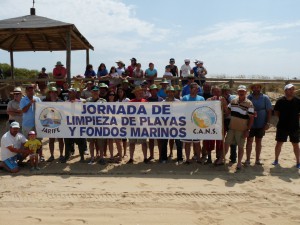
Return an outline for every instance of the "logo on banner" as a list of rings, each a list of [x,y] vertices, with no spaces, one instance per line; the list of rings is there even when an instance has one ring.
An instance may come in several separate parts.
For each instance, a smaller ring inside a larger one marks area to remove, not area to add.
[[[48,107],[43,109],[39,116],[39,120],[41,124],[44,128],[43,127],[42,131],[48,133],[53,133],[60,132],[59,127],[61,125],[62,117],[61,113],[56,109],[52,107]]]
[[[197,108],[192,112],[191,121],[198,127],[202,129],[208,128],[216,124],[217,120],[217,115],[214,110],[209,107],[205,106]]]

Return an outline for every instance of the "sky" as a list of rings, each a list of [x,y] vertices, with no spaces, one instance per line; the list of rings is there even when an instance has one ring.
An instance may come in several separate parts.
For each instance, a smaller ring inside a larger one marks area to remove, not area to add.
[[[299,15],[300,1],[296,0],[201,0],[77,0],[35,0],[36,15],[74,24],[85,37],[94,47],[94,51],[90,51],[90,62],[96,71],[102,61],[109,70],[111,66],[115,66],[117,60],[121,60],[128,66],[130,62],[130,58],[135,57],[145,71],[148,67],[149,62],[153,62],[158,72],[158,76],[162,76],[170,58],[175,58],[176,65],[180,68],[186,58],[190,58],[192,67],[195,59],[202,60],[208,72],[207,77],[225,76],[229,77],[243,75],[250,78],[263,76],[270,77],[291,79],[295,77],[300,78],[300,13]],[[66,62],[66,52],[22,52],[13,54],[15,67],[41,70],[45,66],[50,73],[57,61]],[[32,6],[32,0],[0,0],[0,20],[28,15]],[[85,51],[72,51],[71,56],[72,60],[71,75],[83,74],[85,70]],[[0,63],[9,63],[10,59],[7,51],[0,50]]]

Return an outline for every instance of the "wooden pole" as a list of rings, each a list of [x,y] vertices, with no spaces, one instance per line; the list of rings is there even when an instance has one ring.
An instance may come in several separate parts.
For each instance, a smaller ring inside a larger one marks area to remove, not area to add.
[[[67,31],[66,43],[67,47],[66,57],[66,61],[67,77],[67,81],[70,85],[71,81],[71,33],[70,29],[68,33]]]
[[[10,57],[11,71],[11,75],[13,80],[15,80],[14,71],[14,65],[13,54],[13,50],[11,50],[10,53]]]
[[[89,49],[86,49],[86,65],[90,64],[89,63]]]

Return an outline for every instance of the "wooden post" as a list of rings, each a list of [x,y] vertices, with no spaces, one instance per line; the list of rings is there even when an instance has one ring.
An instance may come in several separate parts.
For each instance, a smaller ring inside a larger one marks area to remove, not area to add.
[[[89,63],[89,49],[86,49],[86,65],[90,64]]]
[[[10,57],[11,71],[11,75],[13,80],[15,80],[14,71],[14,65],[13,54],[13,50],[11,50],[10,53]]]
[[[67,47],[66,57],[66,61],[67,77],[67,81],[70,85],[71,81],[71,33],[70,29],[68,33],[67,31],[66,43]]]

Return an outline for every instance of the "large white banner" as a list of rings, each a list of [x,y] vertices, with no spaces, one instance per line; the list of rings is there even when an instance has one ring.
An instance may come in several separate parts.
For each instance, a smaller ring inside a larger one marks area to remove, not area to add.
[[[35,123],[38,137],[67,138],[135,138],[140,139],[144,138],[163,139],[185,139],[222,140],[222,130],[223,122],[221,106],[219,101],[202,102],[153,102],[142,103],[120,102],[110,103],[84,103],[78,102],[74,103],[66,102],[46,102],[36,103]]]

